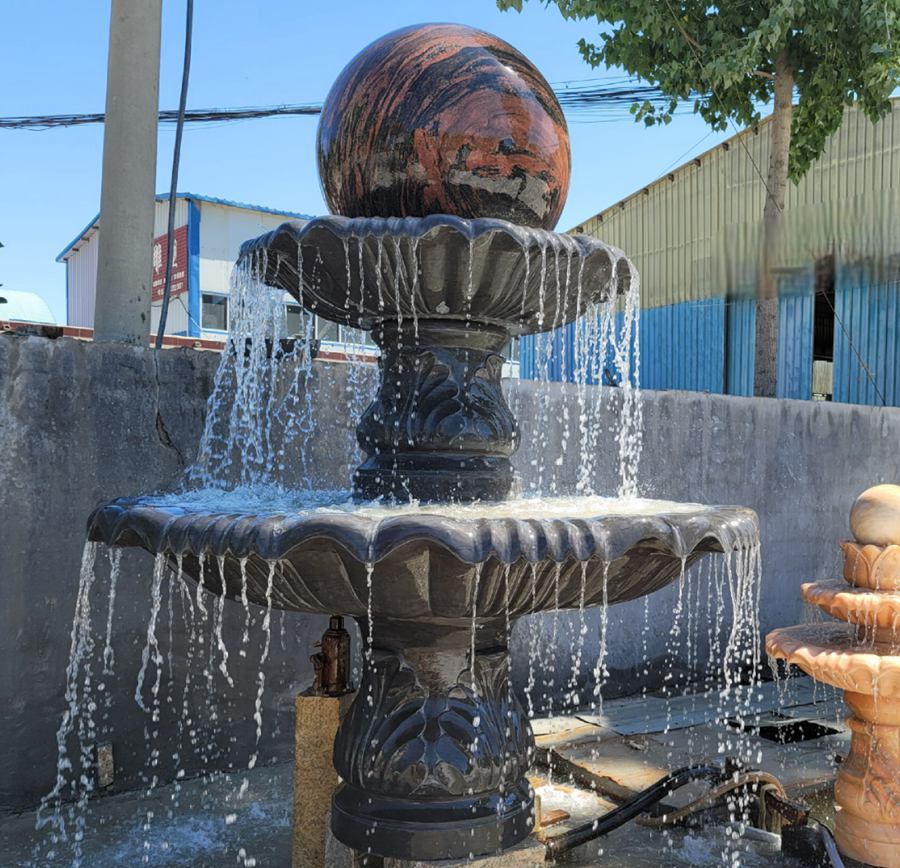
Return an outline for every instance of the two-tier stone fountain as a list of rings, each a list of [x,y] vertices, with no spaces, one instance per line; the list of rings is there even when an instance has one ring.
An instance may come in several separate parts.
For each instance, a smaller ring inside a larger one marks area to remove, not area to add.
[[[277,514],[123,499],[99,508],[88,522],[90,539],[167,554],[213,593],[298,612],[350,615],[356,619],[368,647],[362,685],[336,739],[333,762],[342,782],[333,799],[332,826],[337,839],[362,852],[416,859],[468,857],[512,846],[530,832],[535,798],[526,778],[534,747],[531,728],[512,690],[507,646],[510,621],[530,613],[633,599],[663,588],[706,552],[730,552],[758,535],[752,510],[582,498],[505,501],[517,482],[510,459],[519,445],[519,428],[501,389],[502,351],[510,338],[558,328],[626,289],[635,272],[623,254],[591,238],[553,234],[570,182],[569,138],[560,106],[547,82],[519,52],[490,34],[457,25],[426,25],[399,30],[370,45],[347,66],[328,95],[319,127],[319,167],[325,196],[335,215],[283,227],[243,246],[267,285],[286,290],[319,317],[371,332],[381,351],[379,393],[358,424],[358,441],[366,456],[353,479],[354,502]]]

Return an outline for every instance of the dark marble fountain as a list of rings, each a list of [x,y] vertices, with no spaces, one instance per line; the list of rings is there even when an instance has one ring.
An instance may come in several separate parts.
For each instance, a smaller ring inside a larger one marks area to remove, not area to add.
[[[156,504],[150,498],[115,501],[96,510],[89,522],[90,539],[177,556],[185,572],[215,593],[298,612],[352,615],[371,644],[360,689],[335,741],[334,764],[343,782],[333,799],[332,826],[337,839],[359,851],[413,859],[457,858],[497,851],[521,840],[532,828],[534,796],[525,777],[534,751],[530,725],[509,684],[508,634],[510,621],[530,613],[633,599],[664,587],[705,552],[728,552],[757,535],[755,514],[741,508],[596,509],[503,504],[516,482],[510,460],[519,443],[518,425],[501,391],[502,352],[510,337],[552,330],[627,288],[633,271],[622,253],[590,238],[550,232],[565,202],[569,176],[569,140],[561,110],[543,76],[514,48],[483,32],[456,25],[426,25],[400,30],[375,42],[351,61],[330,92],[319,127],[319,165],[325,196],[336,215],[282,227],[243,246],[266,284],[288,291],[317,316],[370,331],[381,349],[379,393],[356,428],[365,459],[353,477],[355,505],[276,514]]]

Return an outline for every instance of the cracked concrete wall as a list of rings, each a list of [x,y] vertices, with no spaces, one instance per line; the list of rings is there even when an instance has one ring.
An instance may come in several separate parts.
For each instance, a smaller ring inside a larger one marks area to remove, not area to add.
[[[165,351],[0,335],[0,745],[0,810],[30,807],[52,786],[73,614],[86,518],[100,500],[175,487],[196,451],[218,355],[187,350]],[[764,556],[760,630],[799,621],[803,613],[798,591],[801,582],[834,574],[838,566],[837,540],[846,533],[846,514],[857,493],[873,482],[900,478],[900,409],[735,398],[697,393],[651,392],[644,395],[643,493],[653,497],[751,506],[760,514]],[[156,772],[163,781],[174,775],[174,752],[182,750],[187,771],[245,766],[255,740],[254,704],[258,683],[261,635],[257,610],[249,644],[243,645],[244,611],[236,603],[223,606],[223,632],[234,688],[217,675],[218,657],[209,665],[210,634],[190,655],[176,598],[173,713],[163,715],[154,744],[161,750]],[[113,625],[114,677],[105,677],[96,719],[111,724],[119,788],[140,786],[150,748],[145,717],[134,701],[135,681],[147,635],[152,559],[141,551],[124,553]],[[681,640],[674,663],[665,659],[677,590],[672,587],[646,600],[630,603],[610,609],[607,695],[658,685],[668,672],[684,664],[687,650]],[[578,400],[574,386],[511,381],[505,384],[522,429],[522,445],[514,464],[527,483],[541,462],[560,493],[573,492],[579,461],[577,448],[561,449],[565,426],[578,423]],[[325,624],[320,617],[288,615],[275,617],[262,711],[264,726],[259,762],[287,758],[291,751],[293,696],[312,681],[308,657]],[[305,457],[325,486],[344,487],[355,458],[352,414],[369,382],[342,365],[317,364],[310,399],[316,424]],[[515,628],[513,646],[517,685],[526,683],[529,629],[537,629],[545,645],[556,630],[558,679],[555,709],[570,671],[572,636],[578,618],[545,616],[521,621]],[[616,490],[616,446],[612,429],[599,446],[596,485],[601,492]],[[178,729],[186,673],[196,676],[187,698],[189,718],[213,730],[198,752]],[[93,601],[95,637],[104,635],[109,571],[101,565]],[[596,658],[599,615],[589,611],[583,668],[588,671]],[[691,614],[702,635],[714,617],[703,601]],[[203,672],[214,669],[214,705],[207,700]],[[619,392],[606,390],[614,420]],[[163,710],[171,704],[164,679]]]

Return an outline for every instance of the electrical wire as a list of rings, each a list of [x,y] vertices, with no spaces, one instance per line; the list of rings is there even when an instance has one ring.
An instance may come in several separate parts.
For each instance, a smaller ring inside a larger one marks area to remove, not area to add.
[[[171,283],[173,263],[173,244],[179,163],[189,80],[191,57],[193,6],[193,0],[186,0],[185,39],[183,69],[174,147],[169,200],[168,205],[167,242],[165,279],[159,323],[158,324],[155,345],[157,350],[162,348],[166,325],[171,291]]]
[[[558,83],[554,89],[561,106],[567,114],[584,115],[591,118],[622,119],[630,117],[630,107],[637,102],[648,102],[656,106],[668,105],[669,99],[657,86],[636,83],[635,79],[616,77],[601,80],[591,79]],[[322,103],[302,103],[220,108],[182,110],[164,110],[159,112],[159,124],[183,123],[200,124],[276,117],[315,116],[322,112]],[[0,129],[41,131],[51,129],[104,123],[104,112],[0,117]]]
[[[833,868],[845,868],[845,864],[840,855],[835,841],[830,829],[821,824],[817,824],[817,831],[823,843],[827,855]]]

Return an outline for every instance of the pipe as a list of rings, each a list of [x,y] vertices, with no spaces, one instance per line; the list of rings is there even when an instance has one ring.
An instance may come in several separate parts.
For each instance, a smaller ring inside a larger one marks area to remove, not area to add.
[[[157,350],[162,349],[166,326],[171,290],[173,262],[173,243],[178,177],[191,59],[193,11],[193,0],[186,0],[186,20],[182,78],[177,122],[175,136],[168,208],[167,237],[167,246],[164,288],[155,344]]]
[[[739,774],[729,777],[721,783],[715,786],[709,791],[685,806],[657,816],[645,818],[641,825],[657,828],[675,825],[694,813],[714,807],[719,800],[732,791],[748,786],[762,784],[774,787],[780,796],[786,800],[786,794],[780,782],[773,776],[767,773],[758,771],[752,771],[743,774]]]
[[[829,828],[819,823],[817,827],[819,835],[822,841],[827,855],[833,868],[846,868],[839,853],[833,836]]]
[[[689,783],[703,780],[718,784],[731,777],[733,773],[732,769],[714,765],[698,765],[684,767],[669,774],[639,793],[635,797],[589,824],[581,826],[547,840],[545,844],[547,857],[552,860],[569,851],[590,841],[609,833],[644,812],[653,805],[659,802],[673,791]]]

